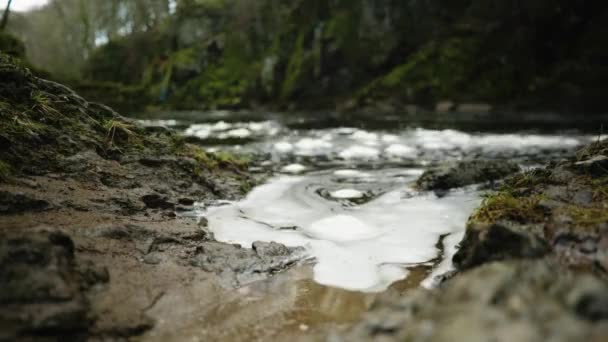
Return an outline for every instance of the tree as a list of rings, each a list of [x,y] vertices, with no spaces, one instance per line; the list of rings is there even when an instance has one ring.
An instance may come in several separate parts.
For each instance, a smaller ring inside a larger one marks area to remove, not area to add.
[[[8,0],[8,2],[5,10],[2,17],[2,21],[0,23],[0,31],[2,31],[5,29],[8,22],[8,18],[10,13],[10,8],[12,1],[13,0]]]

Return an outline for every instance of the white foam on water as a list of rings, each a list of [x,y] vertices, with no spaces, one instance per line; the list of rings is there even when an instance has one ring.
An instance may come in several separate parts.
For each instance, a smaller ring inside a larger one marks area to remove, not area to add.
[[[303,165],[299,164],[290,164],[285,166],[280,170],[287,173],[291,173],[295,174],[304,172],[306,169],[307,168]]]
[[[417,156],[417,150],[414,148],[400,144],[392,144],[385,149],[385,154],[390,158],[416,158]]]
[[[273,145],[273,148],[277,151],[282,153],[286,153],[291,152],[294,148],[293,144],[283,141],[282,142],[278,142]]]
[[[224,121],[219,121],[211,126],[211,129],[215,131],[222,131],[230,129],[232,126],[231,124],[227,123]]]
[[[327,152],[333,145],[329,142],[321,139],[309,138],[303,138],[295,143],[296,150],[296,154],[308,156],[313,155],[326,154]]]
[[[351,136],[351,138],[362,141],[374,141],[378,140],[378,134],[376,133],[366,131],[362,130],[359,130],[354,132]]]
[[[358,190],[354,189],[341,189],[331,192],[330,191],[330,196],[337,199],[356,199],[364,197],[364,193]]]
[[[367,160],[371,160],[379,158],[380,153],[379,153],[378,149],[372,147],[364,146],[359,146],[355,145],[348,148],[339,153],[339,156],[344,159],[354,159]]]
[[[184,135],[189,136],[195,136],[203,139],[208,138],[211,134],[211,130],[209,126],[210,125],[202,124],[193,124],[185,130]]]
[[[252,135],[251,131],[245,128],[239,128],[231,130],[227,132],[226,131],[227,136],[235,138],[246,138]]]
[[[407,265],[425,263],[439,256],[440,251],[435,247],[441,235],[462,233],[469,213],[480,203],[478,194],[472,190],[457,190],[440,199],[433,194],[427,193],[412,197],[405,197],[402,187],[389,191],[367,203],[353,208],[338,206],[332,201],[323,202],[322,197],[315,198],[302,195],[297,191],[318,180],[317,175],[307,176],[279,176],[256,188],[242,201],[226,206],[209,208],[206,214],[210,228],[218,240],[250,247],[254,241],[273,241],[290,246],[303,246],[311,257],[315,257],[314,280],[322,284],[352,290],[371,292],[383,291],[394,282],[407,277]],[[447,266],[451,265],[449,261],[444,261]],[[297,229],[280,229],[288,227]]]
[[[399,136],[392,134],[383,134],[381,138],[382,141],[386,143],[395,143],[399,141],[400,140]]]
[[[370,178],[371,174],[364,172],[352,169],[344,169],[342,170],[337,170],[333,172],[333,175],[339,178]]]

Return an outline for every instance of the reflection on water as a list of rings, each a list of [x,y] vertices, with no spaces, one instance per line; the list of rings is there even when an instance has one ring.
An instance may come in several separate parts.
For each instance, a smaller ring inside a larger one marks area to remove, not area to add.
[[[302,267],[277,276],[273,279],[248,285],[225,296],[221,303],[217,305],[203,317],[198,336],[200,341],[220,340],[225,341],[247,341],[277,339],[296,339],[309,340],[316,336],[323,337],[330,329],[334,331],[355,321],[371,306],[377,294],[356,292],[320,285],[311,280],[311,269]],[[390,290],[403,292],[419,286],[420,281],[428,275],[428,267],[412,268],[409,279],[394,284]]]

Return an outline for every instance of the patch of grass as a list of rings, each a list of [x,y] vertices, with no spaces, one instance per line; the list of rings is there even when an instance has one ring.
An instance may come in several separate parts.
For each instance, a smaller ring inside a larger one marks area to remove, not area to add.
[[[515,189],[526,188],[532,188],[541,185],[549,183],[549,179],[551,172],[545,169],[535,169],[528,171],[519,173],[512,176],[506,179],[501,189],[503,191],[510,192]]]
[[[508,220],[525,223],[526,222],[541,223],[545,218],[545,211],[537,205],[542,200],[542,196],[536,195],[521,197],[514,197],[511,193],[502,192],[491,195],[485,198],[482,204],[470,218],[470,222],[494,223],[500,220]]]
[[[3,131],[19,136],[28,135],[32,136],[43,130],[46,125],[30,120],[26,117],[16,115],[8,121],[3,129]]]
[[[203,170],[207,170],[215,172],[222,170],[228,170],[238,173],[247,169],[249,161],[245,156],[237,156],[228,152],[224,152],[210,153],[198,146],[189,144],[184,144],[179,150],[178,154],[183,156],[192,158],[197,162],[193,170],[189,170],[197,175],[202,175]]]
[[[50,98],[44,94],[40,92],[34,92],[31,97],[34,104],[31,109],[37,111],[39,111],[47,115],[53,114],[56,115],[60,115],[60,113],[53,107],[52,102]]]
[[[563,212],[567,216],[572,218],[573,222],[576,226],[583,227],[594,227],[600,224],[608,222],[608,207],[598,208],[589,208],[577,206],[569,206],[564,209]]]
[[[607,177],[603,177],[598,179],[593,179],[591,182],[592,187],[593,191],[593,199],[594,201],[603,202],[608,202],[608,175]]]
[[[219,163],[220,165],[227,166],[235,166],[239,169],[246,169],[250,161],[246,156],[240,155],[236,155],[228,152],[220,151],[221,152],[214,153],[213,156]]]
[[[110,146],[117,147],[117,145],[124,145],[125,143],[134,147],[141,147],[142,142],[139,136],[135,131],[135,127],[133,124],[120,120],[113,119],[108,121],[103,125],[107,133],[106,135],[107,141]]]

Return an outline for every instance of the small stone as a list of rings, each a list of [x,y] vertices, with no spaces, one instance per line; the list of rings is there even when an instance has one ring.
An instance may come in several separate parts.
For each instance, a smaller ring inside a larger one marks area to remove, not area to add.
[[[143,258],[143,262],[147,264],[155,265],[159,264],[162,260],[161,257],[156,254],[148,254]]]

